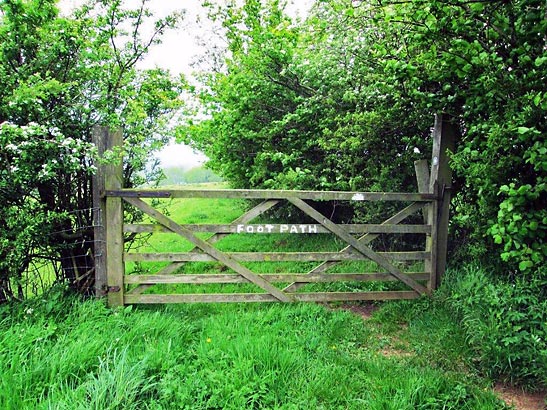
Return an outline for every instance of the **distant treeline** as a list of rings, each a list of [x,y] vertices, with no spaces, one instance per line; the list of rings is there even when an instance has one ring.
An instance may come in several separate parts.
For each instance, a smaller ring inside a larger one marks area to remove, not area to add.
[[[160,183],[160,185],[194,184],[195,183],[221,182],[222,178],[209,169],[208,169],[203,166],[199,166],[190,169],[186,169],[178,167],[172,167],[164,168],[163,171],[165,178]]]

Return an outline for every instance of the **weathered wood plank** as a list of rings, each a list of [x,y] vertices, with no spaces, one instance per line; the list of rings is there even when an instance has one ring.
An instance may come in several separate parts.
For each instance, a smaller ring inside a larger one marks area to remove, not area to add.
[[[123,301],[128,304],[152,304],[175,303],[231,303],[254,302],[277,302],[278,300],[270,294],[164,294],[154,294],[136,295],[126,294]],[[374,300],[391,300],[414,299],[419,297],[419,293],[412,291],[386,291],[382,292],[328,292],[306,293],[297,293],[292,295],[296,301],[307,302],[359,301]]]
[[[94,249],[95,283],[95,297],[100,298],[107,296],[107,272],[106,249],[106,223],[105,219],[106,211],[106,200],[103,196],[105,188],[105,166],[96,158],[93,163],[97,170],[92,179],[94,241],[93,245]],[[109,128],[96,125],[92,127],[92,141],[97,150],[98,157],[102,158],[105,152],[110,148],[108,144],[110,140],[107,136]]]
[[[452,171],[449,164],[449,153],[455,152],[456,140],[459,139],[459,131],[457,125],[450,121],[447,116],[439,114],[435,116],[435,123],[433,137],[432,165],[430,179],[430,193],[439,198],[440,202],[438,205],[438,221],[436,238],[434,243],[436,247],[436,265],[434,269],[436,273],[435,287],[439,284],[446,268],[446,262],[448,235],[448,227],[451,196],[452,180]],[[439,189],[434,189],[436,183]]]
[[[424,159],[420,160],[414,162],[415,171],[418,188],[418,192],[423,193],[430,193],[429,186],[429,180],[430,176],[429,172],[428,161]],[[428,225],[428,219],[427,215],[429,211],[428,210],[428,204],[424,208],[424,223]]]
[[[288,200],[308,215],[320,223],[355,249],[375,262],[420,294],[425,294],[429,292],[425,287],[406,275],[399,269],[390,263],[387,259],[380,255],[346,232],[333,222],[321,214],[302,200],[298,198],[292,198]]]
[[[280,301],[287,302],[293,301],[292,297],[285,293],[237,262],[235,259],[217,249],[209,243],[196,236],[189,230],[179,225],[169,218],[162,214],[140,199],[136,198],[123,198],[128,202],[156,220],[174,232],[177,233],[188,240],[218,261],[229,267],[272,295]]]
[[[357,251],[349,252],[224,252],[225,255],[238,262],[284,262],[288,261],[303,262],[326,261],[360,261],[369,260],[370,258]],[[167,261],[174,262],[210,262],[219,260],[211,254],[190,252],[170,253],[125,253],[124,258],[126,261],[137,262],[163,262]],[[423,260],[430,257],[430,253],[422,251],[411,251],[407,252],[375,252],[379,255],[384,258],[395,261],[406,261]]]
[[[430,261],[425,263],[425,267],[430,269],[431,275],[429,283],[432,290],[436,290],[440,279],[438,273],[438,258],[439,246],[437,246],[438,238],[438,225],[439,205],[439,201],[435,201],[429,205],[430,209],[430,213],[428,215],[428,220],[430,220],[433,227],[431,237],[431,246],[430,250],[431,254]],[[438,190],[438,186],[436,183],[434,186],[434,190]]]
[[[236,274],[182,274],[164,275],[159,274],[155,275],[125,275],[125,284],[226,284],[251,283],[248,279]],[[317,274],[313,275],[289,273],[266,273],[257,275],[262,277],[272,283],[287,282],[295,282],[318,283],[353,281],[357,282],[380,281],[399,281],[393,275],[385,273],[352,273],[330,274]],[[407,272],[406,274],[416,280],[429,280],[429,273],[421,272]]]
[[[416,177],[418,188],[418,192],[422,193],[426,193],[430,192],[429,187],[430,182],[429,179],[430,177],[428,165],[428,161],[424,159],[420,160],[414,162]]]
[[[298,198],[306,200],[333,201],[331,200],[352,201],[384,201],[429,202],[434,199],[433,194],[407,193],[367,192],[323,191],[277,190],[236,189],[232,190],[228,189],[195,190],[185,189],[123,189],[116,190],[110,189],[106,191],[106,196],[111,196],[129,198],[210,198],[255,199],[285,199]]]
[[[430,175],[428,167],[428,160],[421,160],[414,163],[418,188],[419,192],[429,192],[429,181]],[[424,223],[430,226],[434,223],[433,219],[434,205],[432,204],[425,205],[423,213]],[[431,290],[435,288],[434,285],[435,281],[433,280],[435,268],[433,270],[432,258],[430,258],[425,261],[425,270],[431,273],[432,279],[431,277],[428,283],[428,288]],[[432,236],[430,232],[426,237],[425,251],[432,252]]]
[[[107,298],[109,306],[118,306],[123,305],[123,301],[124,283],[123,278],[125,268],[123,258],[124,249],[123,228],[123,211],[121,199],[113,197],[106,197],[106,251],[107,259],[106,263],[107,271],[107,285],[108,291]],[[122,187],[123,174],[122,161],[120,158],[117,162],[110,163],[105,166],[105,189],[118,189]],[[109,136],[113,147],[122,146],[123,140],[123,136],[121,128],[113,132],[109,132]]]
[[[317,224],[246,224],[238,223],[234,224],[183,224],[186,228],[194,232],[207,233],[232,234],[240,233],[257,234],[280,233],[291,233],[291,226],[297,227],[295,234],[307,234],[330,233],[330,231],[324,227]],[[411,224],[406,225],[388,224],[339,224],[347,233],[358,234],[362,234],[366,233],[377,234],[431,234],[431,226]],[[124,232],[131,233],[169,233],[173,231],[159,224],[126,224],[124,227]]]

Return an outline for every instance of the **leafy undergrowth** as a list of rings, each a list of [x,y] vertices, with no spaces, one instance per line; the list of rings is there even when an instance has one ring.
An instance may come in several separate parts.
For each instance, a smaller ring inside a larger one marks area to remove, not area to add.
[[[505,408],[481,379],[469,372],[461,342],[461,333],[442,310],[429,308],[427,301],[386,304],[367,322],[348,311],[313,304],[195,305],[158,306],[110,310],[98,301],[82,301],[60,297],[0,309],[0,409],[349,409],[501,409]]]

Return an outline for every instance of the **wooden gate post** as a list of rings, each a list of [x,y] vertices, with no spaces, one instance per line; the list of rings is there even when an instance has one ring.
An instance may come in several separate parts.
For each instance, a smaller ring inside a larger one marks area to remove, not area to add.
[[[97,297],[107,294],[109,306],[116,306],[123,305],[123,293],[124,289],[123,282],[124,269],[123,256],[124,247],[123,234],[123,214],[122,199],[118,197],[105,197],[104,192],[110,190],[118,190],[122,188],[123,172],[123,162],[121,157],[106,164],[98,164],[98,168],[94,186],[94,205],[97,209],[96,230],[96,260],[95,264]],[[108,150],[122,149],[123,137],[121,129],[113,131],[106,127],[96,126],[93,131],[93,139],[97,146],[100,157]]]
[[[106,233],[105,220],[104,216],[106,212],[106,200],[104,196],[105,187],[104,186],[105,170],[99,159],[95,159],[94,164],[96,171],[92,178],[93,210],[94,242],[94,254],[95,280],[95,297],[100,298],[106,296],[107,292],[106,247]],[[107,136],[108,132],[107,128],[96,125],[92,129],[92,141],[97,149],[98,158],[103,158],[105,151],[112,147],[107,147],[108,140]]]
[[[436,246],[436,265],[435,269],[436,275],[435,282],[432,286],[434,290],[440,283],[446,268],[449,214],[449,209],[451,197],[452,181],[452,171],[449,165],[449,152],[454,152],[459,133],[457,125],[449,121],[447,116],[442,114],[436,114],[433,135],[433,146],[431,166],[431,172],[429,182],[429,190],[431,194],[438,189],[439,198],[436,239],[434,246]]]

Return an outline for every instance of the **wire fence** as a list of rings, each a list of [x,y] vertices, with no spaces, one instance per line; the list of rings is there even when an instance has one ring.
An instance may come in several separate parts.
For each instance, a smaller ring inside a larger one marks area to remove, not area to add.
[[[28,266],[21,276],[12,283],[12,287],[16,292],[18,298],[28,298],[41,295],[48,291],[54,285],[70,285],[78,288],[93,287],[94,281],[96,250],[103,248],[99,244],[105,241],[95,237],[95,232],[98,227],[104,228],[104,219],[100,209],[93,207],[63,213],[66,228],[47,231],[41,233],[40,244],[46,244],[32,249]]]

